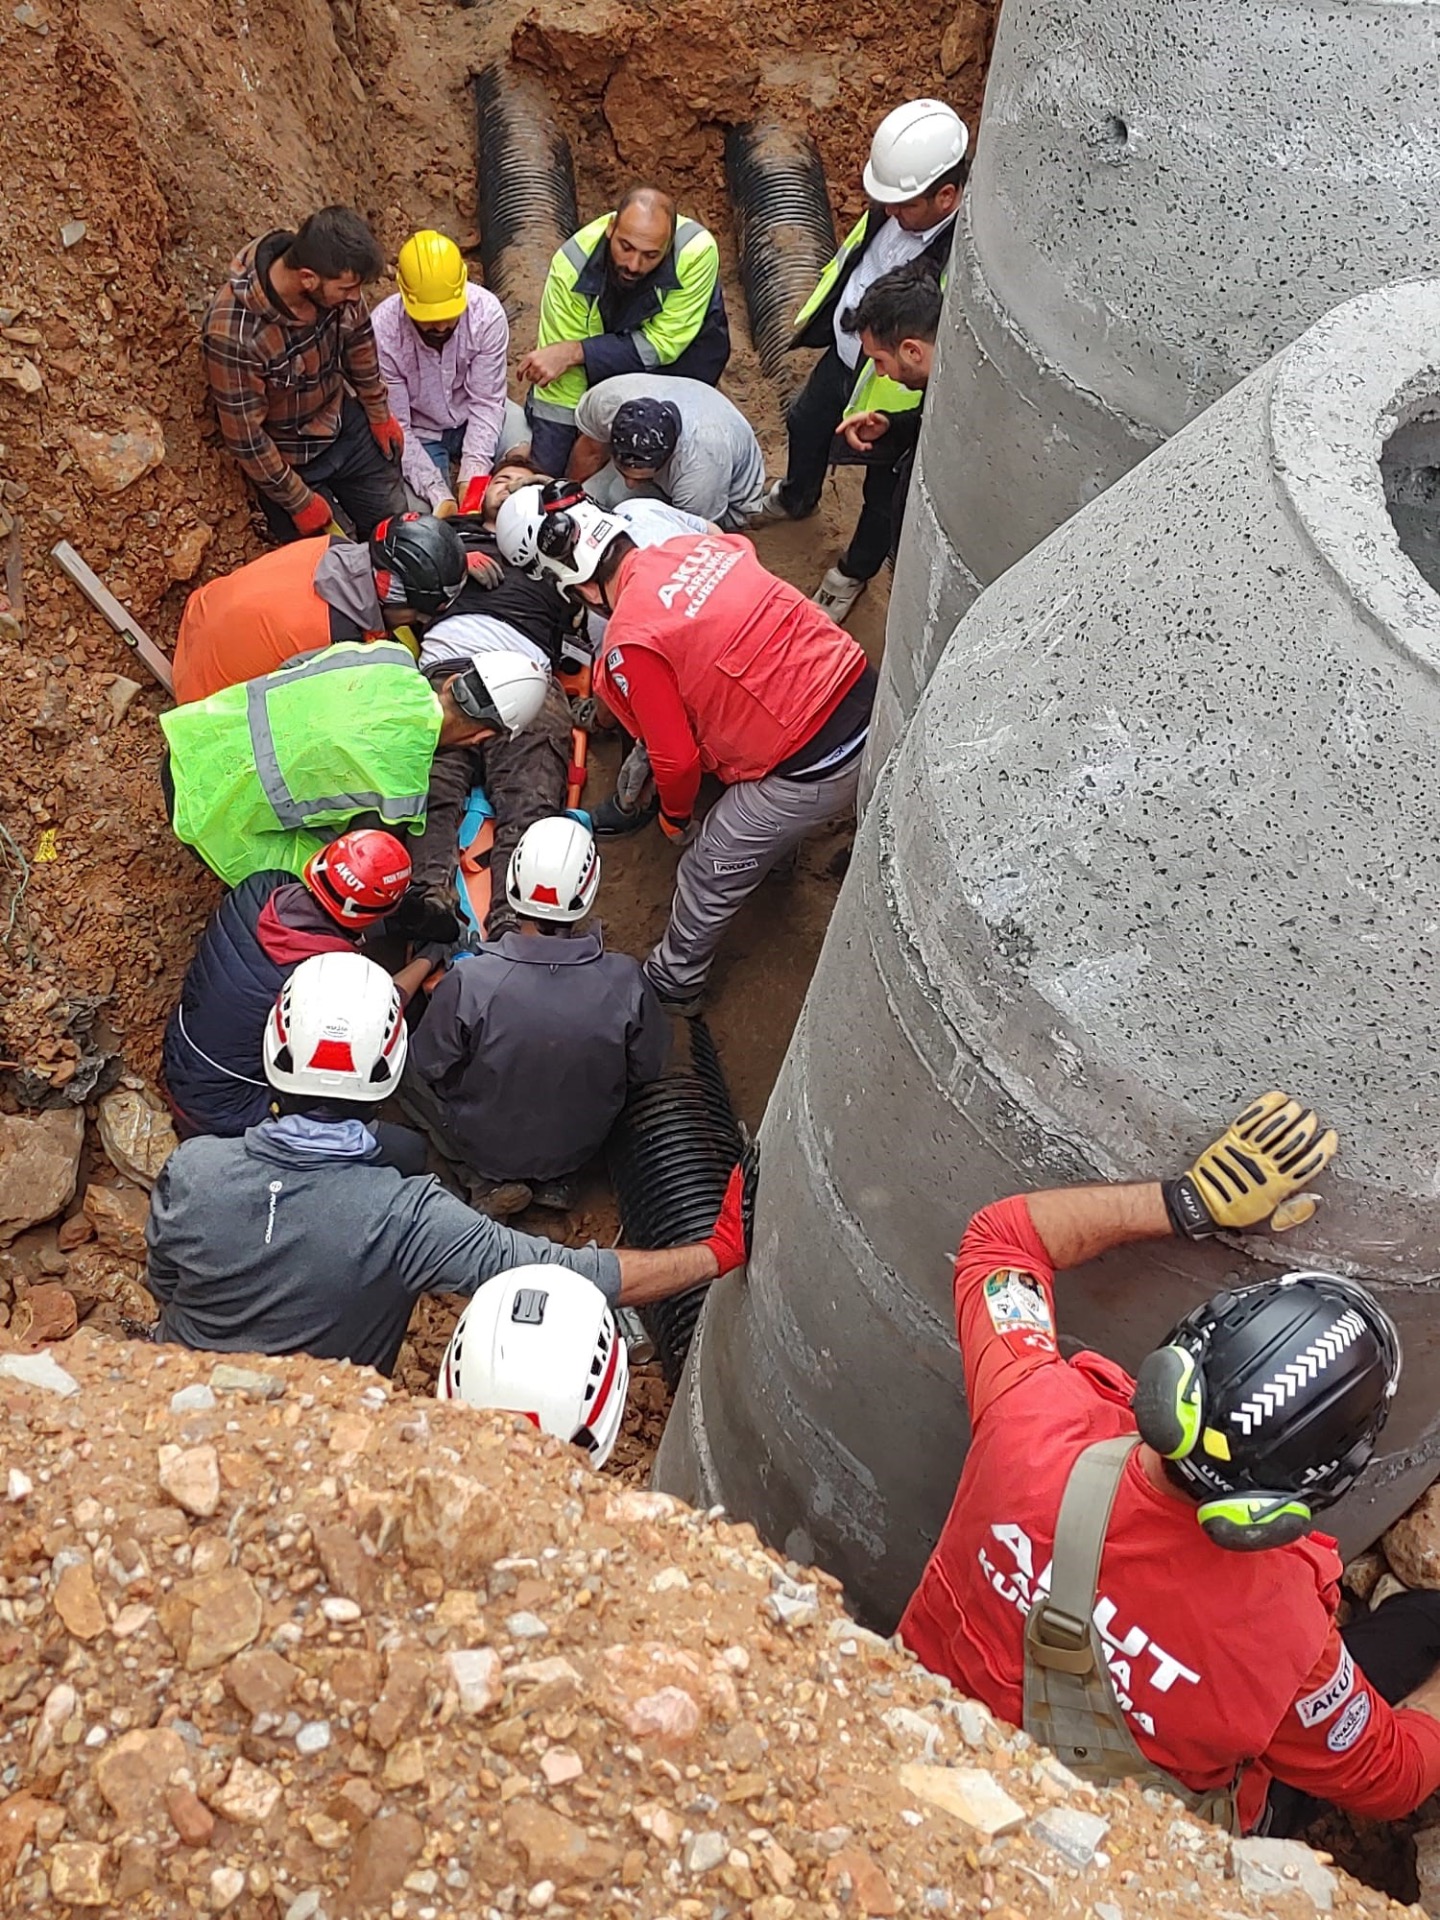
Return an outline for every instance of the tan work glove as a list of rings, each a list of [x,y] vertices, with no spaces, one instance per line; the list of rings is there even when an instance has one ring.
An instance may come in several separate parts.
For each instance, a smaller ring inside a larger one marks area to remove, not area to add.
[[[1331,1162],[1340,1145],[1334,1129],[1323,1129],[1317,1115],[1280,1091],[1271,1091],[1252,1102],[1217,1141],[1205,1150],[1186,1174],[1161,1184],[1172,1228],[1179,1235],[1196,1240],[1221,1231],[1246,1231],[1264,1227],[1279,1233],[1309,1220],[1318,1208],[1318,1199],[1300,1191]]]

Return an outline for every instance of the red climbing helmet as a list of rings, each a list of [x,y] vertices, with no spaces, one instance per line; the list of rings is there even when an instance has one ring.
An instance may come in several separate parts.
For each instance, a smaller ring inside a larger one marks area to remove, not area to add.
[[[409,888],[412,872],[410,856],[394,836],[381,830],[367,829],[343,834],[315,853],[304,867],[303,880],[311,893],[333,918],[347,926],[366,925],[393,911]]]

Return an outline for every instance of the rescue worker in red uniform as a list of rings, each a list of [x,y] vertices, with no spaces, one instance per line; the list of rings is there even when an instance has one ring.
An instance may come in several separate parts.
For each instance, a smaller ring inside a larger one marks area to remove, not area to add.
[[[497,538],[505,557],[549,571],[567,592],[610,619],[594,676],[594,691],[648,751],[664,833],[683,850],[669,922],[643,969],[664,1005],[687,1017],[698,1012],[711,961],[728,924],[771,869],[812,830],[852,812],[877,679],[860,646],[799,591],[765,569],[744,537],[719,534],[686,535],[641,550],[618,519],[580,495],[551,507],[535,486],[511,495],[497,516]],[[703,772],[715,773],[726,789],[698,822],[694,812]]]
[[[1371,1455],[1400,1375],[1399,1343],[1388,1317],[1358,1283],[1304,1271],[1218,1295],[1189,1313],[1134,1379],[1093,1351],[1062,1359],[1055,1342],[1054,1273],[1135,1241],[1299,1225],[1317,1203],[1300,1192],[1331,1159],[1339,1143],[1313,1115],[1277,1091],[1260,1098],[1176,1181],[1033,1192],[987,1206],[970,1221],[955,1263],[955,1301],[972,1435],[954,1504],[898,1631],[924,1664],[1054,1748],[1071,1768],[1097,1781],[1128,1777],[1175,1792],[1204,1814],[1248,1832],[1261,1822],[1273,1781],[1375,1819],[1401,1818],[1440,1786],[1440,1594],[1403,1594],[1343,1632],[1336,1625],[1341,1563],[1331,1538],[1311,1530],[1312,1516],[1346,1492]]]
[[[408,514],[383,521],[367,544],[326,536],[296,541],[269,552],[233,572],[210,581],[190,595],[181,620],[174,657],[175,698],[179,704],[198,701],[222,689],[273,672],[297,656],[337,643],[378,639],[402,626],[424,626],[444,612],[459,595],[467,580],[465,552],[454,529],[428,515]]]

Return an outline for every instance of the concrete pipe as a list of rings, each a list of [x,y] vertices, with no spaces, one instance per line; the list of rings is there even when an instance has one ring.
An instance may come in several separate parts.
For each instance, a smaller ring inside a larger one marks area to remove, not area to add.
[[[945,323],[889,618],[886,666],[864,791],[868,792],[959,616],[984,587],[1180,427],[1344,298],[1440,268],[1440,6],[1401,0],[1126,0],[1099,10],[1088,0],[1005,0],[998,27],[977,154],[954,249]]]
[[[1159,1243],[1112,1256],[1060,1282],[1062,1335],[1135,1366],[1181,1313],[1225,1281],[1288,1265],[1332,1266],[1375,1283],[1406,1341],[1405,1375],[1379,1460],[1327,1523],[1353,1551],[1403,1511],[1440,1461],[1440,974],[1440,842],[1434,816],[1440,784],[1440,281],[1352,300],[1219,402],[992,585],[960,625],[877,789],[761,1134],[761,1179],[750,1279],[715,1287],[659,1457],[657,1484],[751,1520],[771,1543],[832,1570],[870,1621],[893,1625],[946,1512],[968,1439],[948,1284],[954,1247],[970,1212],[1006,1192],[1078,1180],[1149,1177],[1178,1170],[1251,1092],[1287,1085],[1323,1108],[1345,1143],[1317,1221],[1284,1242]]]

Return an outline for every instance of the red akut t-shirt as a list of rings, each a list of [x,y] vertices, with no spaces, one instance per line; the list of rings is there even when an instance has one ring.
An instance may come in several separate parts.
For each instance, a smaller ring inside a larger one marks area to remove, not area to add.
[[[1399,1818],[1440,1786],[1440,1723],[1425,1713],[1388,1707],[1353,1664],[1334,1622],[1341,1562],[1326,1535],[1254,1554],[1226,1551],[1208,1540],[1184,1496],[1154,1487],[1136,1454],[1126,1465],[1103,1551],[1095,1613],[1117,1695],[1141,1750],[1193,1790],[1222,1788],[1243,1765],[1239,1813],[1247,1830],[1260,1818],[1271,1776],[1375,1819]],[[1022,1196],[987,1207],[972,1219],[956,1260],[954,1301],[973,1433],[956,1496],[936,1547],[900,1624],[901,1636],[923,1663],[1015,1725],[1023,1721],[1023,1627],[1033,1596],[1048,1583],[1056,1516],[1073,1461],[1091,1442],[1135,1432],[1129,1375],[1102,1356],[1083,1352],[1067,1363],[1056,1350],[1052,1267]]]

